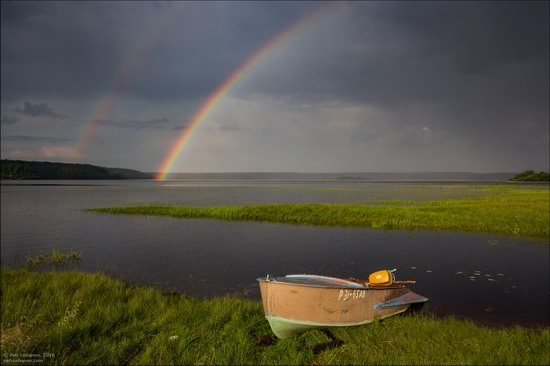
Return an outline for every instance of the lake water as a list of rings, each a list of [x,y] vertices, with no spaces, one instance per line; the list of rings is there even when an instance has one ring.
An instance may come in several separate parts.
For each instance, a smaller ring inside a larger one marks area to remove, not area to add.
[[[356,228],[301,226],[250,222],[227,222],[201,219],[187,220],[159,217],[117,216],[87,213],[85,208],[122,206],[151,203],[195,206],[246,205],[266,203],[375,203],[380,200],[397,199],[448,199],[481,196],[481,183],[321,181],[198,180],[187,179],[158,182],[146,180],[111,181],[3,181],[1,189],[1,264],[6,267],[25,266],[27,256],[56,249],[78,249],[83,255],[79,264],[67,267],[87,271],[100,271],[135,284],[150,285],[195,296],[212,296],[228,294],[260,299],[255,279],[260,276],[305,273],[344,277],[366,278],[374,270],[399,266],[398,279],[416,279],[413,290],[429,298],[426,310],[438,314],[453,314],[491,325],[549,325],[549,246],[547,241],[486,234],[418,231],[385,231]]]

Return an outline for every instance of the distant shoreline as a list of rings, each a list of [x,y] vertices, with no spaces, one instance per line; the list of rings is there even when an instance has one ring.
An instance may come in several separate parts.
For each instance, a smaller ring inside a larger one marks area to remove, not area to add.
[[[111,168],[98,166],[89,164],[67,163],[29,161],[17,160],[11,160],[1,159],[1,179],[13,181],[22,180],[107,180],[130,179],[152,179],[152,175],[135,170],[119,168]]]
[[[542,172],[536,173],[530,169],[522,173],[504,172],[491,172],[487,173],[471,172],[323,172],[319,173],[283,172],[205,172],[167,173],[167,180],[236,180],[259,181],[288,182],[436,182],[524,182],[548,181],[540,178],[548,177],[548,173]],[[142,172],[134,169],[104,167],[90,164],[15,160],[1,159],[1,179],[6,181],[27,180],[109,180],[132,179],[154,179],[159,173],[151,172]]]

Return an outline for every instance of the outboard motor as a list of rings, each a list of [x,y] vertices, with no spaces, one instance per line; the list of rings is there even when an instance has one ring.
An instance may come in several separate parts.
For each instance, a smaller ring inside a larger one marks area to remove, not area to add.
[[[388,286],[392,285],[395,281],[395,278],[394,273],[397,269],[396,267],[395,269],[389,270],[388,269],[382,270],[377,271],[369,275],[368,281],[371,286]]]

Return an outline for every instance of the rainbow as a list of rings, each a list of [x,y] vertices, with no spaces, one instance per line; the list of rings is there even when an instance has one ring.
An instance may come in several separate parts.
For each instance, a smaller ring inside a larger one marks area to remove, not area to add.
[[[162,36],[167,32],[169,27],[176,24],[177,18],[174,11],[168,18],[159,17],[149,33],[138,48],[131,54],[121,68],[121,71],[113,81],[111,81],[103,94],[99,96],[86,120],[83,128],[77,139],[78,143],[74,154],[74,158],[80,158],[86,155],[90,145],[96,134],[99,126],[98,120],[104,119],[110,110],[115,100],[116,92],[124,88],[131,76],[135,73]]]
[[[164,181],[172,169],[176,161],[191,138],[209,114],[216,106],[226,94],[256,66],[264,59],[290,39],[308,26],[324,16],[333,6],[331,2],[327,5],[323,5],[311,13],[299,19],[282,30],[256,51],[233,71],[229,75],[208,97],[200,106],[186,125],[186,127],[178,138],[176,142],[165,156],[156,176],[156,180]]]

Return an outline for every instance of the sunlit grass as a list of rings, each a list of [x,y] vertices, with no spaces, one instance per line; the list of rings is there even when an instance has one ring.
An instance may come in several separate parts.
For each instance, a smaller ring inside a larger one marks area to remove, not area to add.
[[[498,187],[484,189],[485,196],[473,198],[428,201],[398,200],[384,200],[371,205],[365,204],[280,204],[245,206],[204,207],[144,206],[90,209],[89,212],[121,214],[167,216],[181,218],[205,218],[234,221],[256,221],[280,223],[337,226],[348,226],[367,227],[377,229],[439,230],[454,231],[483,232],[548,239],[550,235],[549,191],[547,187],[539,188],[503,188]]]
[[[440,320],[421,315],[396,316],[364,326],[334,329],[334,334],[345,343],[340,346],[316,352],[304,347],[303,343],[317,343],[327,341],[327,336],[316,330],[292,339],[276,340],[272,334],[259,302],[226,297],[203,300],[141,287],[134,287],[98,274],[87,274],[76,272],[50,272],[40,273],[24,270],[1,269],[1,344],[3,354],[46,353],[55,355],[44,359],[44,363],[69,364],[548,364],[550,354],[549,329],[491,329],[451,318]]]

